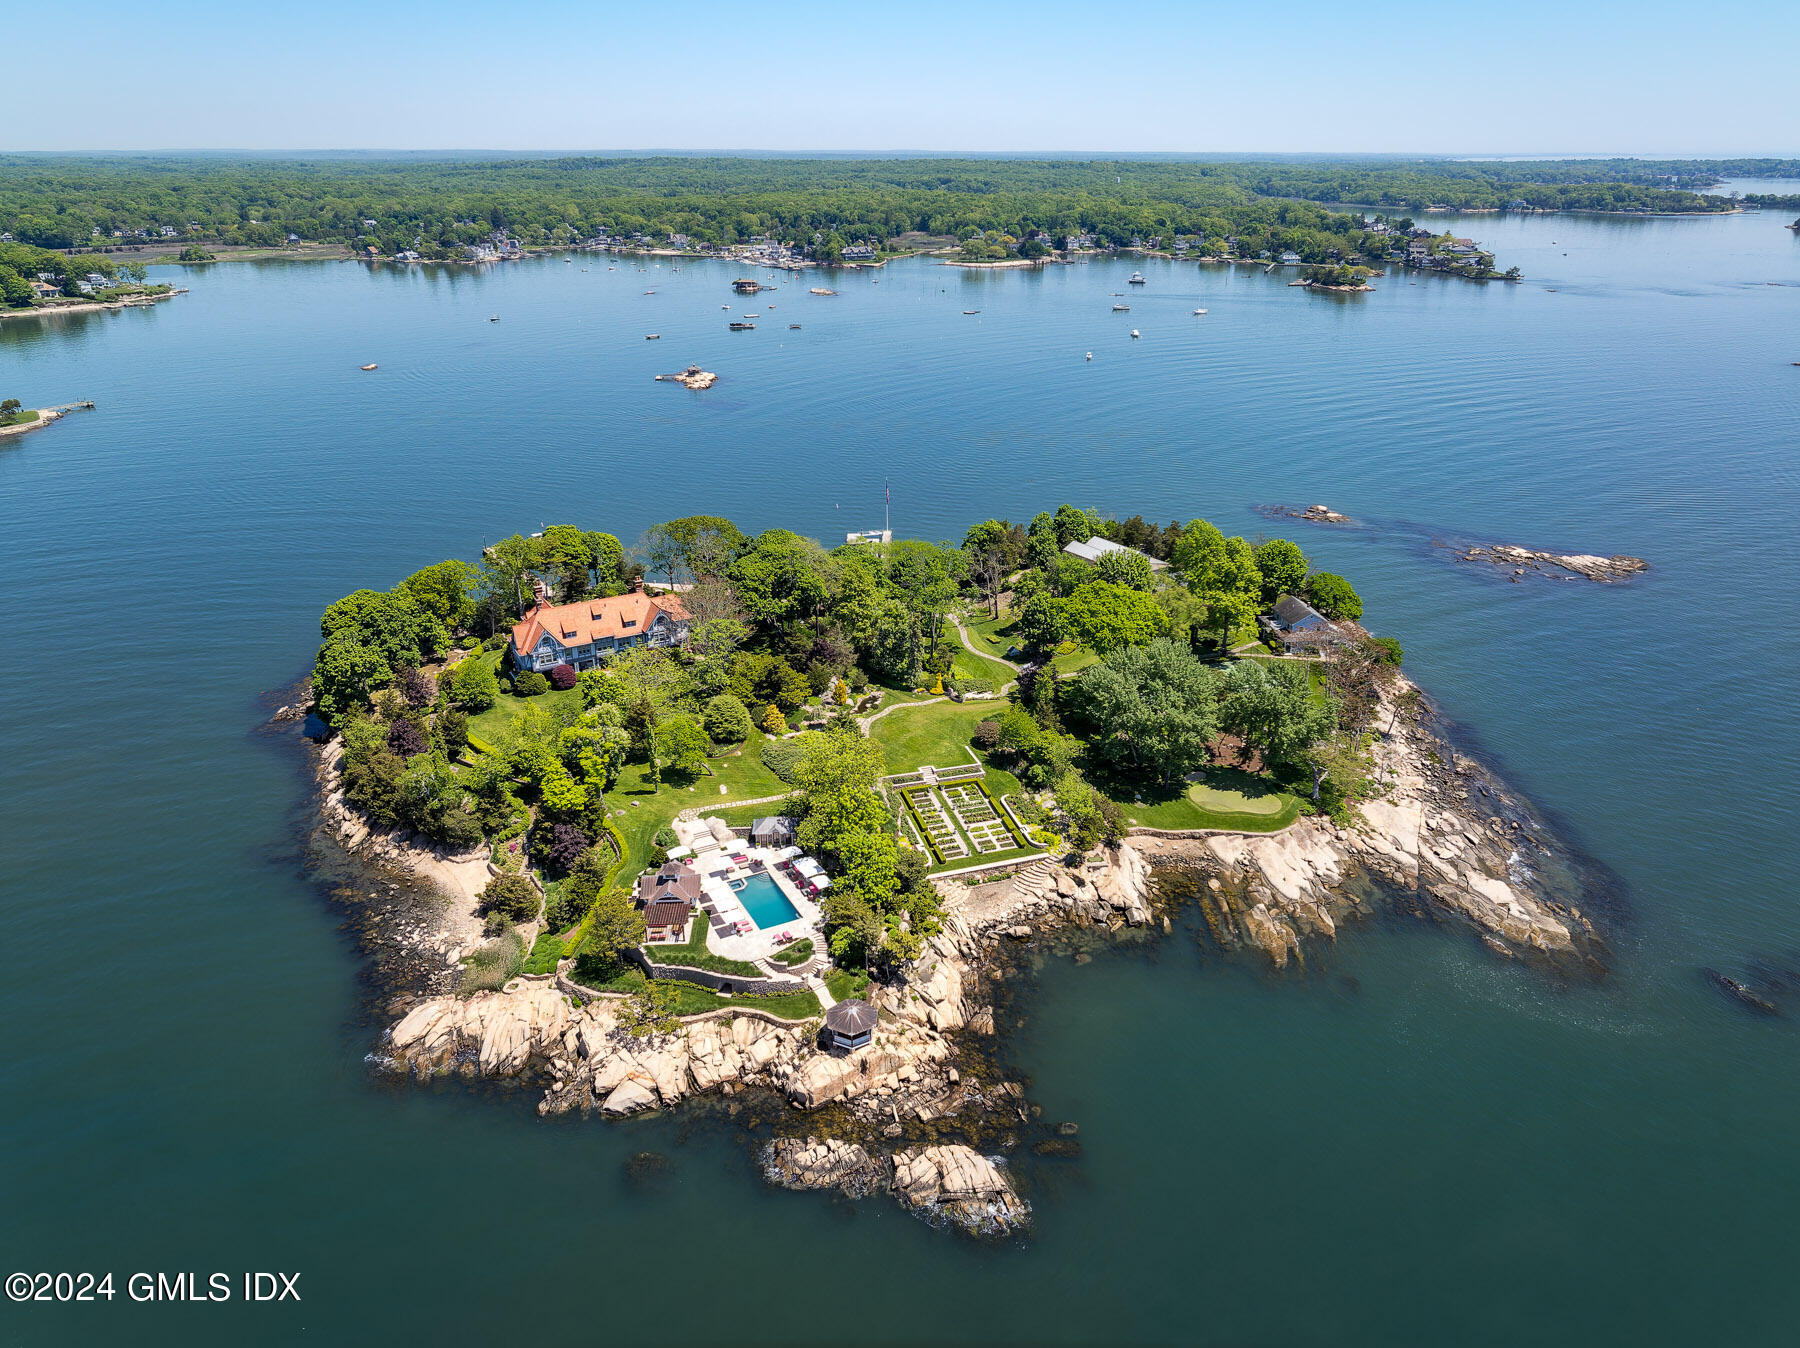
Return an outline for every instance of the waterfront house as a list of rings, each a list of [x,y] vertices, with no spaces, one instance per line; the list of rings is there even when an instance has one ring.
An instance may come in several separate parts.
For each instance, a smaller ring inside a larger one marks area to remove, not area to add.
[[[1296,596],[1288,595],[1280,598],[1274,607],[1272,617],[1274,624],[1283,632],[1330,629],[1333,624],[1309,604]]]
[[[1084,543],[1072,541],[1063,548],[1064,552],[1092,563],[1109,553],[1131,553],[1145,558],[1156,571],[1167,569],[1168,563],[1148,556],[1137,550],[1095,535]]]
[[[837,1003],[825,1013],[823,1034],[828,1049],[849,1051],[866,1046],[871,1042],[878,1020],[878,1013],[868,1002],[861,999],[849,999]]]
[[[512,652],[515,665],[520,669],[543,672],[565,662],[579,671],[594,668],[620,651],[639,646],[670,648],[686,643],[690,626],[688,615],[678,596],[634,591],[627,594],[552,606],[541,602],[512,629]]]
[[[843,249],[841,255],[844,260],[872,260],[876,255],[876,250],[873,246],[866,243],[849,245]]]

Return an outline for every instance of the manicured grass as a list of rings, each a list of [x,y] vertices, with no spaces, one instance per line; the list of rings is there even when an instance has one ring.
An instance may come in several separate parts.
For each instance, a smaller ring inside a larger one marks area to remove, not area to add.
[[[821,1016],[822,1009],[815,993],[808,989],[793,993],[762,996],[750,995],[720,996],[698,985],[677,980],[662,980],[677,991],[673,1014],[684,1017],[726,1007],[756,1008],[786,1020],[803,1021]],[[579,963],[574,972],[574,981],[597,991],[630,993],[642,989],[647,983],[641,971],[630,968],[609,980],[599,982],[583,977]]]
[[[994,656],[1004,656],[1017,644],[1013,631],[1013,614],[1003,608],[1001,617],[997,619],[987,616],[985,610],[979,617],[965,618],[964,625],[969,635],[970,643],[977,649]]]
[[[927,873],[932,876],[968,868],[1003,864],[1042,854],[1046,849],[1033,846],[1023,848],[1016,848],[994,853],[972,853],[968,856],[947,861],[929,868]]]
[[[689,939],[682,943],[647,943],[641,948],[652,963],[702,969],[719,974],[745,977],[767,977],[756,965],[713,954],[708,947],[709,924],[704,913],[698,913],[691,922]]]
[[[560,702],[570,702],[579,707],[581,695],[579,688],[549,691],[536,697],[517,697],[507,690],[507,684],[502,679],[500,694],[494,706],[469,718],[469,731],[474,737],[492,745],[497,745],[507,728],[523,714],[526,707],[540,704],[547,710]],[[498,668],[503,651],[483,651],[467,657],[484,661],[494,668]]]
[[[1127,799],[1117,801],[1129,825],[1175,830],[1214,829],[1248,832],[1275,832],[1293,823],[1303,808],[1299,798],[1280,790],[1267,780],[1233,769],[1209,769],[1202,783],[1192,784],[1180,794],[1138,802]]]
[[[862,997],[871,980],[866,972],[844,969],[833,969],[824,976],[824,982],[834,1001],[842,1001]]]
[[[978,655],[959,644],[954,650],[952,671],[955,682],[961,691],[998,691],[1017,676],[1011,668],[997,661]]]
[[[1077,673],[1081,670],[1098,663],[1101,657],[1095,652],[1072,643],[1064,643],[1050,662],[1051,667],[1059,678],[1068,677]]]
[[[0,426],[13,426],[32,422],[38,419],[40,412],[36,409],[21,409],[19,412],[0,417]]]
[[[665,769],[661,789],[656,791],[647,779],[650,766],[643,763],[627,763],[608,798],[609,805],[624,812],[613,820],[627,842],[627,862],[620,872],[621,881],[631,881],[648,863],[657,830],[668,826],[679,811],[689,808],[715,813],[724,807],[730,823],[746,822],[777,809],[775,805],[743,807],[744,819],[733,818],[739,811],[728,808],[731,800],[792,793],[793,788],[779,779],[760,762],[760,750],[767,738],[756,730],[739,752],[707,760],[708,771],[690,776]]]
[[[948,767],[970,762],[970,738],[978,721],[999,717],[1005,705],[996,699],[962,703],[944,701],[888,714],[871,726],[871,737],[885,749],[888,773],[908,772],[924,765]]]

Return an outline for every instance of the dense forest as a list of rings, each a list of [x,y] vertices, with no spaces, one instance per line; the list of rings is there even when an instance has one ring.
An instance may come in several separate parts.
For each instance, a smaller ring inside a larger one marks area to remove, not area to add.
[[[759,235],[805,246],[824,239],[887,241],[909,232],[958,237],[1086,234],[1107,245],[1184,234],[1208,243],[1236,235],[1242,252],[1290,249],[1311,263],[1362,250],[1359,217],[1308,203],[1338,203],[1417,210],[1430,206],[1704,212],[1730,208],[1686,189],[1730,176],[1800,173],[1792,161],[1566,161],[1527,163],[1372,160],[1288,160],[770,159],[677,157],[452,159],[121,155],[103,156],[0,155],[0,230],[36,246],[69,249],[170,226],[183,239],[270,246],[298,239],[375,245],[381,252],[451,250],[505,229],[527,244],[563,243],[599,234],[685,234],[698,243],[731,244]]]

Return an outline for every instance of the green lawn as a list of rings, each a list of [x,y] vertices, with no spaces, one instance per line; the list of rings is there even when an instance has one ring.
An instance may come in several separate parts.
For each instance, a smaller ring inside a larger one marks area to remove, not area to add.
[[[1098,663],[1100,658],[1096,652],[1071,642],[1065,642],[1051,661],[1051,667],[1059,678],[1066,678],[1090,666]]]
[[[964,691],[998,691],[1017,676],[1015,671],[998,661],[979,655],[958,644],[953,653],[952,673],[957,686]]]
[[[869,976],[866,972],[843,969],[833,969],[824,976],[824,982],[834,1001],[842,1001],[862,997],[870,982]]]
[[[1183,793],[1139,802],[1128,800],[1117,801],[1129,824],[1164,829],[1219,829],[1249,832],[1275,832],[1292,824],[1302,810],[1300,798],[1280,790],[1267,780],[1234,769],[1209,768],[1202,782],[1190,784]]]
[[[494,706],[469,718],[468,729],[472,736],[490,745],[496,745],[506,729],[521,716],[528,705],[541,705],[547,710],[561,701],[580,706],[580,689],[553,690],[536,697],[521,698],[510,693],[502,679],[500,695]],[[477,652],[466,658],[486,661],[492,667],[498,667],[503,651]]]
[[[970,738],[978,721],[999,717],[1006,704],[996,699],[958,704],[947,700],[887,714],[871,726],[871,737],[885,749],[888,773],[908,772],[924,765],[948,767],[970,762]]]
[[[21,409],[19,412],[0,417],[0,426],[10,426],[28,423],[38,419],[39,413],[38,409]]]
[[[1001,617],[997,619],[987,616],[984,609],[979,616],[964,619],[964,625],[968,633],[971,645],[987,654],[1004,657],[1016,644],[1016,639],[1013,635],[1013,614],[1003,609]]]
[[[673,1013],[683,1017],[725,1007],[755,1008],[789,1021],[803,1021],[821,1016],[822,1008],[815,993],[808,989],[786,994],[721,996],[696,984],[675,980],[664,981],[678,992]],[[647,981],[639,970],[629,969],[601,983],[584,978],[578,964],[574,972],[574,981],[597,991],[630,993],[642,989]]]
[[[690,934],[687,942],[646,944],[641,948],[654,963],[702,969],[719,974],[761,978],[768,976],[755,965],[713,954],[709,948],[709,922],[703,912],[697,913],[690,925]]]
[[[689,808],[715,813],[722,811],[733,825],[769,813],[773,806],[748,806],[739,811],[728,808],[732,800],[791,793],[791,789],[761,763],[760,751],[767,737],[755,730],[741,750],[707,761],[707,771],[690,776],[665,769],[661,791],[654,790],[647,779],[648,764],[627,763],[608,798],[609,805],[624,812],[613,819],[627,843],[628,862],[619,874],[628,883],[647,865],[656,831],[670,824],[679,811]]]

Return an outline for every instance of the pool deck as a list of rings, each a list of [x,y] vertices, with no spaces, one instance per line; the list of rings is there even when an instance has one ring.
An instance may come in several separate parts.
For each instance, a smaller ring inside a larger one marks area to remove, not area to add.
[[[741,843],[737,846],[708,848],[685,858],[703,878],[700,918],[710,922],[709,947],[717,955],[749,962],[761,962],[794,939],[809,938],[822,945],[822,914],[817,900],[778,867],[778,850]],[[795,919],[766,928],[758,928],[732,886],[758,873],[766,874],[799,913]],[[683,837],[684,845],[691,848],[695,841],[705,841],[703,833]],[[654,958],[654,944],[645,949]],[[677,824],[677,834],[686,832]]]

